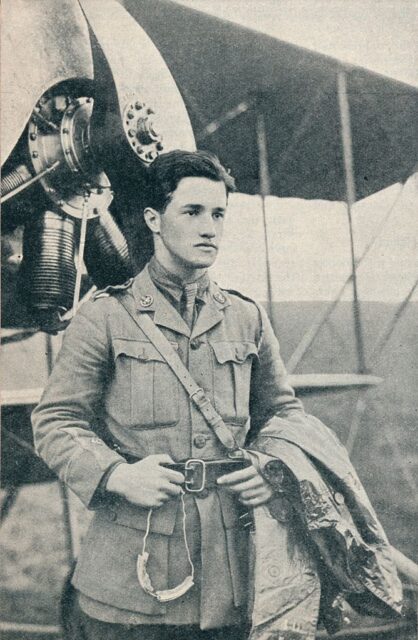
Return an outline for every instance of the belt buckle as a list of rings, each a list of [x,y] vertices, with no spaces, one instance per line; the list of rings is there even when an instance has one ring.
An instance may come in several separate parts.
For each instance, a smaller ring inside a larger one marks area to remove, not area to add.
[[[206,481],[206,466],[204,460],[200,459],[188,459],[185,463],[185,487],[187,492],[194,493],[200,493],[204,490]],[[200,486],[197,488],[195,488],[195,482],[196,478],[195,473],[197,469],[200,469],[201,477]],[[188,472],[192,472],[190,478]]]

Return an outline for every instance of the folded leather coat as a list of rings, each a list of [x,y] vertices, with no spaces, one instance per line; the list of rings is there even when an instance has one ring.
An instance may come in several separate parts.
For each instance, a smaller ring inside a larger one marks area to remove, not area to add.
[[[344,601],[361,613],[382,616],[397,616],[401,613],[402,588],[392,557],[389,543],[373,508],[344,448],[333,432],[312,416],[301,416],[295,413],[284,420],[274,416],[249,446],[251,450],[268,454],[276,458],[266,465],[264,473],[276,489],[276,498],[270,503],[254,510],[255,530],[252,535],[252,559],[253,595],[250,616],[252,623],[250,640],[309,640],[314,638],[319,618],[330,633],[337,631],[344,622]]]

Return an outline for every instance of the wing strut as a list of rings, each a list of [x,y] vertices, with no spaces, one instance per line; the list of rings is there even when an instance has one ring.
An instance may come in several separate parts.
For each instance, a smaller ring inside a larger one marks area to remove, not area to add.
[[[352,139],[349,104],[347,90],[347,71],[340,71],[337,78],[338,90],[338,97],[341,125],[342,148],[343,154],[346,191],[346,200],[350,239],[352,270],[354,327],[356,341],[358,365],[358,373],[364,373],[367,371],[365,359],[364,341],[362,325],[360,304],[358,296],[357,277],[357,263],[355,255],[353,223],[352,220],[352,210],[356,199],[352,147]]]
[[[322,328],[340,301],[346,288],[352,282],[352,274],[351,272],[339,290],[335,298],[317,318],[303,336],[296,347],[286,364],[287,371],[291,374],[295,371],[302,359],[313,343]],[[356,263],[357,269],[371,251],[375,245],[400,199],[403,192],[404,183],[402,183],[398,192],[390,207],[380,223],[377,231],[365,248]]]
[[[266,212],[266,198],[271,194],[270,185],[270,176],[268,160],[267,141],[265,121],[263,110],[258,110],[256,114],[256,132],[259,163],[259,190],[261,198],[263,222],[265,250],[267,291],[267,308],[269,317],[273,327],[274,332],[277,334],[275,323],[275,315],[273,311],[273,303],[271,269],[269,254],[268,238]]]

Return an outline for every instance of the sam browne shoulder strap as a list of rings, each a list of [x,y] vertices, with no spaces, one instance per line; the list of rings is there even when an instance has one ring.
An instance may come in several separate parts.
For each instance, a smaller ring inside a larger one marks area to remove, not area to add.
[[[118,300],[141,330],[147,337],[167,363],[186,391],[191,400],[203,416],[219,440],[226,448],[230,457],[238,458],[242,456],[242,450],[238,445],[232,432],[225,423],[212,404],[202,388],[198,386],[188,370],[165,336],[154,323],[151,317],[147,314],[134,315],[125,296],[118,296]]]

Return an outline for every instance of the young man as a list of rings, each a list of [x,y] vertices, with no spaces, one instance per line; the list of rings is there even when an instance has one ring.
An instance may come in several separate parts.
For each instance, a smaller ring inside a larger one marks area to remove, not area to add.
[[[169,365],[134,319],[148,316],[162,332],[221,417],[240,448],[251,447],[251,437],[272,425],[294,424],[299,433],[308,419],[288,383],[277,341],[263,309],[239,293],[223,290],[209,278],[207,269],[215,262],[221,241],[229,194],[234,188],[233,180],[215,157],[203,152],[174,151],[160,156],[150,168],[148,201],[143,215],[154,240],[154,255],[148,265],[130,283],[98,294],[80,309],[66,333],[63,346],[44,394],[33,415],[35,442],[40,456],[95,514],[81,550],[73,580],[77,592],[84,637],[88,640],[102,638],[154,640],[178,639],[243,639],[248,590],[247,530],[241,524],[243,511],[267,503],[274,493],[264,474],[267,455],[245,452],[248,465],[232,471],[227,449],[190,398]]]

